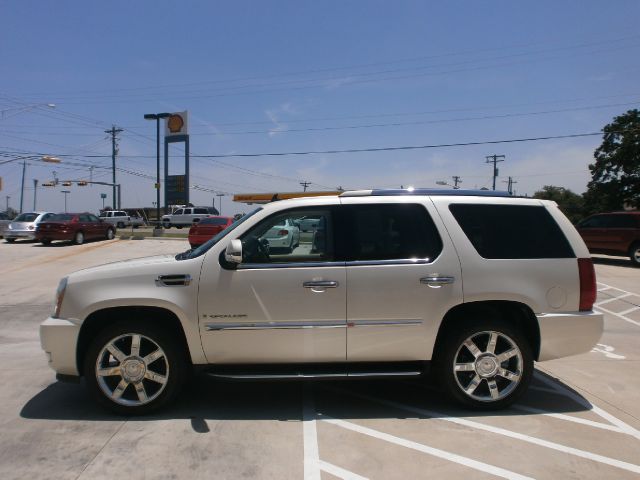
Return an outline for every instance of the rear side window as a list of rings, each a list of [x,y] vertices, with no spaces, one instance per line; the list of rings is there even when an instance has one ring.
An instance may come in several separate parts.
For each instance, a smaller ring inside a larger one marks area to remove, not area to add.
[[[606,227],[611,228],[636,228],[637,226],[635,219],[632,215],[627,215],[622,214],[618,215],[611,215],[607,217]]]
[[[343,207],[347,216],[346,224],[351,226],[352,234],[345,237],[348,254],[348,260],[361,261],[419,259],[425,259],[434,260],[440,253],[442,249],[442,241],[432,220],[427,211],[422,205],[414,204],[379,204],[375,205],[352,205]]]
[[[575,258],[575,254],[560,228],[544,206],[453,204],[448,207],[470,241],[481,256],[488,259],[525,259],[548,258]]]
[[[195,214],[209,214],[209,213],[208,209],[204,208],[195,208],[194,211]]]

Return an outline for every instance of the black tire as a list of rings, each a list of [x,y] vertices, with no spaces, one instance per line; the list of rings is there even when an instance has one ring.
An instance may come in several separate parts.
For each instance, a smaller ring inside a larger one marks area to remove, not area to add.
[[[79,245],[83,244],[85,239],[84,234],[82,231],[79,231],[75,233],[73,242],[77,245]]]
[[[124,228],[125,226],[126,225],[122,222],[117,222],[117,228]]]
[[[111,240],[115,237],[115,233],[113,229],[112,228],[108,228],[106,234],[106,240]]]
[[[43,245],[49,245],[51,244],[51,240],[49,239],[42,239],[41,242]]]
[[[630,259],[633,265],[639,267],[640,267],[640,243],[636,243],[631,246],[629,253]]]
[[[158,326],[136,321],[125,321],[110,326],[101,331],[90,345],[83,363],[83,371],[89,391],[102,406],[118,414],[133,415],[144,415],[170,404],[178,396],[185,381],[189,377],[185,353],[171,333]],[[103,370],[119,368],[126,363],[130,375],[138,375],[133,379],[125,374],[116,373],[112,375],[98,376],[97,371],[101,365]],[[116,345],[124,356],[120,362],[106,350],[108,344]],[[132,355],[132,340],[136,335],[140,337],[140,349],[138,355]],[[159,351],[164,354],[143,367],[138,363]],[[121,394],[120,398],[114,398],[110,394]],[[139,391],[142,387],[145,396],[141,397]],[[122,384],[126,384],[123,390],[118,387]],[[150,376],[160,380],[152,380]]]
[[[5,241],[8,243],[14,243],[16,239],[14,238],[5,238]]]
[[[479,320],[475,322],[467,322],[449,331],[438,351],[435,360],[436,372],[439,380],[449,396],[457,402],[474,410],[494,410],[505,408],[515,402],[527,389],[533,373],[533,359],[530,346],[520,330],[504,320]],[[470,340],[478,349],[475,354],[471,354],[471,349],[464,344]],[[492,351],[489,343],[493,333],[498,340]],[[513,350],[517,353],[505,359],[506,355],[510,355]]]
[[[178,229],[182,229],[183,227],[180,225],[176,225],[177,230]]]

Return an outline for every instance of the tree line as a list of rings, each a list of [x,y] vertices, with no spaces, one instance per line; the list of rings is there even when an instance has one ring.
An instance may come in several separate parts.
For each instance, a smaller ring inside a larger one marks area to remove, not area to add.
[[[533,194],[534,198],[553,200],[574,224],[590,214],[640,208],[640,111],[636,108],[614,118],[612,122],[603,128],[603,142],[594,152],[594,163],[588,165],[592,178],[583,194],[577,194],[566,188],[552,185],[547,185]]]

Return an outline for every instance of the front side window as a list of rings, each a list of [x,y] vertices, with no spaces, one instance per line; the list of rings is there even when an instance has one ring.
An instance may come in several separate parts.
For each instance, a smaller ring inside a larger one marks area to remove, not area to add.
[[[183,209],[179,209],[177,210],[172,214],[175,215],[182,215],[183,213]]]
[[[575,258],[575,254],[564,234],[553,218],[544,206],[471,204],[453,204],[448,207],[479,255],[487,259],[530,259],[553,258]]]
[[[421,204],[368,204],[366,205],[352,205],[343,207],[345,215],[344,225],[351,230],[344,238],[348,254],[348,260],[355,261],[403,260],[425,260],[432,261],[442,252],[442,242],[437,230],[428,212]]]
[[[88,216],[90,222],[98,223],[100,220],[95,216],[91,214]]]
[[[334,260],[332,217],[330,209],[295,209],[275,214],[264,220],[242,236],[241,240],[243,245],[243,265],[262,264],[325,262],[329,262]],[[302,232],[299,226],[300,220],[311,213],[319,218],[318,227],[312,231]]]

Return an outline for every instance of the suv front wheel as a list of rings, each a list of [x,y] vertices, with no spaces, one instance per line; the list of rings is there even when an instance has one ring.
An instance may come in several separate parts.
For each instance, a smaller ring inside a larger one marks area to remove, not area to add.
[[[480,410],[500,409],[512,404],[522,395],[529,385],[533,371],[533,360],[530,346],[519,330],[506,323],[495,321],[466,325],[458,330],[452,331],[445,341],[437,360],[440,380],[443,385],[452,398],[465,406]]]
[[[163,330],[153,328],[142,322],[119,323],[102,331],[89,347],[84,363],[84,373],[89,389],[103,406],[117,413],[124,414],[146,414],[173,401],[177,396],[186,377],[186,362],[183,353],[172,336]]]
[[[630,258],[632,263],[636,266],[640,266],[640,242],[633,244],[630,249]]]

